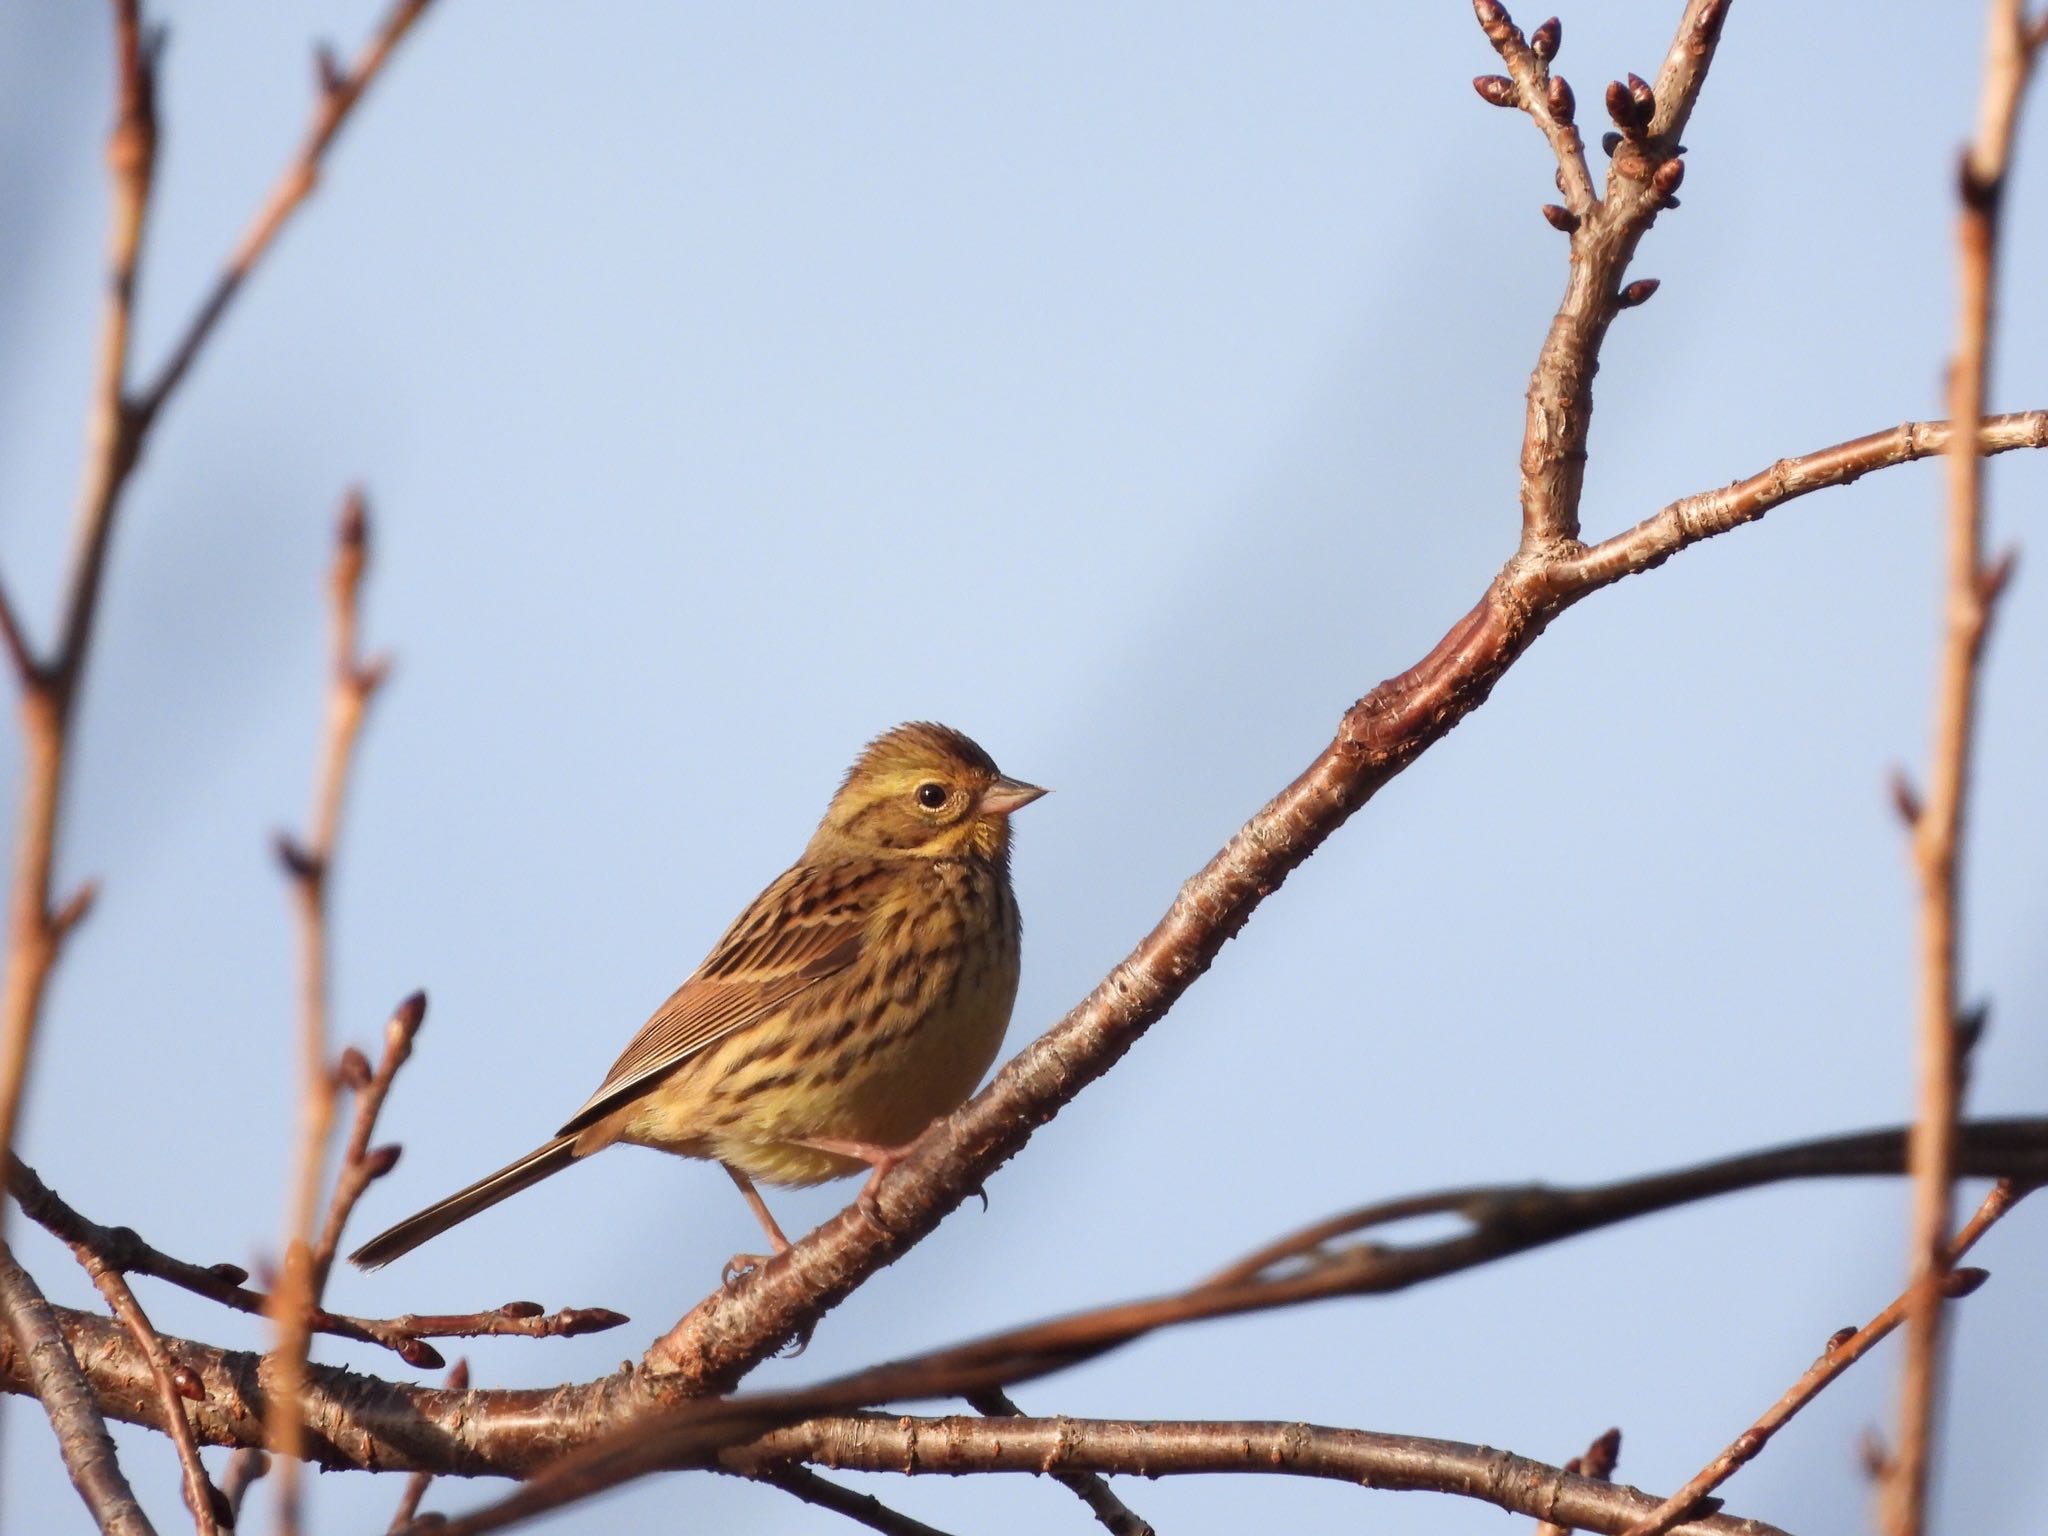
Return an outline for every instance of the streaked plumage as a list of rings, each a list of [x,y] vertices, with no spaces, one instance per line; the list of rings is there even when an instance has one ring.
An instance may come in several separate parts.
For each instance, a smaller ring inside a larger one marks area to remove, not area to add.
[[[391,1228],[351,1256],[354,1263],[374,1268],[594,1151],[620,1141],[720,1162],[734,1175],[778,1249],[785,1243],[749,1181],[807,1185],[872,1167],[879,1178],[897,1149],[969,1096],[999,1051],[1017,988],[1020,923],[1010,885],[1008,816],[1044,791],[1006,778],[975,743],[948,727],[912,722],[875,739],[852,767],[801,859],[749,905],[695,972],[644,1025],[587,1103],[535,1152]]]

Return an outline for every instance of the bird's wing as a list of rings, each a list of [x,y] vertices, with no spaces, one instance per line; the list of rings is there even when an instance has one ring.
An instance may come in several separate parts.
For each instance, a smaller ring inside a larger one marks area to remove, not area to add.
[[[798,865],[765,889],[724,935],[697,971],[654,1013],[615,1062],[598,1090],[561,1129],[560,1135],[579,1132],[645,1092],[683,1062],[736,1031],[776,1013],[802,993],[849,967],[859,954],[878,893],[877,869],[867,868],[821,870]]]

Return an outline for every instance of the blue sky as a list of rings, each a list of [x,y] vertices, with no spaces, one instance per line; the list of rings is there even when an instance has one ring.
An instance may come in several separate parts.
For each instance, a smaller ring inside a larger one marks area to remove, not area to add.
[[[337,1032],[368,1043],[398,996],[424,985],[434,1006],[384,1125],[407,1155],[362,1211],[363,1234],[523,1150],[560,1121],[741,904],[796,854],[848,758],[898,719],[944,718],[1055,795],[1020,818],[1017,878],[1028,934],[1013,1045],[1056,1019],[1153,923],[1184,876],[1319,748],[1352,698],[1422,655],[1510,552],[1523,387],[1564,271],[1540,136],[1469,89],[1494,61],[1464,5],[575,6],[442,0],[392,69],[153,441],[119,530],[62,860],[105,886],[54,993],[23,1150],[82,1209],[206,1262],[274,1247],[292,1114],[291,931],[267,836],[303,817],[320,709],[321,581],[338,496],[361,480],[377,515],[367,638],[398,660],[366,737],[336,890]],[[1920,465],[1810,499],[1590,601],[1556,624],[1487,703],[1299,872],[1168,1019],[961,1213],[755,1382],[787,1384],[1046,1313],[1184,1284],[1278,1231],[1360,1200],[1464,1181],[1587,1180],[1902,1118],[1911,1106],[1911,887],[1884,777],[1923,756],[1937,617],[1938,470]],[[1663,289],[1615,325],[1600,371],[1585,518],[1596,534],[1792,453],[1938,411],[1953,310],[1951,167],[1973,116],[1982,27],[1972,8],[1920,5],[1847,27],[1834,7],[1738,7],[1689,138],[1689,178],[1636,264]],[[1400,1296],[1175,1332],[1018,1394],[1033,1411],[1302,1419],[1487,1442],[1558,1461],[1619,1422],[1626,1481],[1674,1486],[1773,1399],[1838,1325],[1867,1318],[1899,1287],[1906,1191],[1882,1182],[1762,1192],[1651,1220]],[[106,15],[98,8],[27,4],[0,18],[0,547],[10,590],[46,626],[76,494],[105,209]],[[467,1309],[521,1297],[632,1313],[620,1334],[469,1348],[480,1383],[580,1380],[609,1370],[709,1286],[752,1222],[716,1169],[621,1150],[332,1295],[348,1311]],[[139,348],[158,358],[303,127],[314,37],[360,40],[372,6],[168,6],[164,149]],[[1968,871],[1968,986],[1996,1004],[1972,1093],[1979,1113],[2039,1112],[2048,1086],[2042,584],[2024,561],[1993,640]],[[1960,1310],[1944,1526],[2020,1533],[2042,1505],[2048,1234],[2026,1206],[1981,1251],[1994,1280]],[[1856,1436],[1891,1419],[1897,1355],[1863,1363],[1725,1491],[1733,1508],[1801,1530],[1856,1529],[1866,1515]],[[1247,1523],[1459,1533],[1503,1518],[1451,1500],[1241,1478],[1137,1485],[1130,1502],[1175,1536]],[[1994,405],[2048,406],[2042,114],[2023,125]],[[773,1491],[702,1477],[653,1484],[540,1529],[843,1529]],[[976,1533],[1088,1528],[1063,1489],[1022,1480],[873,1485],[925,1519]],[[1654,71],[1678,7],[1584,2],[1567,14],[1562,67],[1590,112],[1606,78]],[[7,1407],[0,1513],[24,1529],[82,1528],[36,1412]],[[381,1529],[396,1483],[319,1478],[316,1531]],[[1992,469],[1993,526],[2025,539],[2048,485],[2041,459]],[[160,1438],[123,1433],[131,1476],[169,1529],[178,1522],[175,1462]],[[165,1329],[253,1345],[257,1327],[144,1283]],[[91,1294],[59,1248],[30,1234],[22,1254],[59,1300]],[[836,1188],[770,1197],[794,1231],[851,1196]],[[389,1362],[325,1340],[321,1358],[383,1370]]]

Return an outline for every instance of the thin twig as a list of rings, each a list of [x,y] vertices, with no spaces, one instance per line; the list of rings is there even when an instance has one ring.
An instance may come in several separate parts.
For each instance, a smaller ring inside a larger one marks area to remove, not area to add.
[[[53,881],[57,833],[69,755],[70,729],[80,692],[119,488],[134,460],[137,433],[124,393],[139,256],[156,161],[155,40],[146,32],[138,0],[114,0],[118,106],[109,146],[113,196],[106,289],[87,433],[87,459],[57,640],[49,657],[38,664],[10,605],[6,643],[20,678],[25,756],[9,902],[8,954],[0,996],[0,1155],[11,1149],[48,982],[68,928],[54,902]]]
[[[1961,429],[1983,416],[1990,361],[1999,214],[2019,108],[2034,62],[2020,0],[1992,0],[1980,125],[1960,175],[1958,346],[1950,367],[1949,416],[1959,426],[1947,452],[1946,621],[1941,650],[1927,786],[1913,828],[1912,851],[1920,888],[1918,1034],[1919,1110],[1912,1147],[1911,1271],[1915,1278],[1908,1327],[1898,1446],[1886,1485],[1886,1524],[1893,1536],[1918,1536],[1923,1529],[1942,1370],[1943,1279],[1952,1215],[1954,1140],[1960,1097],[1960,869],[1981,660],[1995,602],[2010,567],[2007,560],[1988,567],[1983,558],[1984,513],[1981,460],[1974,434]]]
[[[187,1395],[198,1396],[204,1391],[195,1372],[172,1361],[164,1343],[120,1273],[90,1249],[79,1245],[73,1251],[84,1270],[149,1360],[162,1414],[162,1427],[173,1442],[181,1464],[186,1505],[193,1515],[197,1536],[218,1536],[218,1495],[203,1465],[186,1410]]]
[[[1611,1481],[1618,1462],[1622,1436],[1619,1428],[1610,1428],[1591,1443],[1585,1453],[1566,1462],[1563,1469],[1567,1474],[1581,1475],[1599,1481]],[[1570,1536],[1571,1528],[1546,1517],[1539,1521],[1535,1536]]]
[[[383,69],[397,46],[432,0],[398,0],[388,10],[353,65],[343,72],[323,50],[319,58],[320,90],[307,135],[230,254],[204,301],[188,323],[154,381],[139,393],[136,406],[144,422],[152,421],[187,373],[243,285],[285,225],[316,187],[328,152],[353,111]]]
[[[4,1242],[0,1240],[0,1308],[26,1379],[46,1410],[70,1478],[101,1531],[112,1536],[154,1536],[153,1528],[141,1509],[122,1470],[104,1418],[79,1363],[59,1327],[56,1313]]]
[[[1116,1536],[1155,1536],[1153,1526],[1126,1506],[1100,1475],[1090,1472],[1053,1471],[1054,1479],[1076,1494],[1102,1525]],[[993,1387],[966,1395],[970,1406],[985,1416],[999,1418],[1023,1418],[1023,1411],[1001,1389]]]
[[[1769,1439],[1837,1377],[1895,1329],[1911,1310],[1917,1288],[1911,1286],[1859,1330],[1845,1329],[1835,1335],[1812,1365],[1774,1404],[1703,1469],[1628,1532],[1625,1536],[1664,1536],[1699,1505],[1700,1501],[1761,1452]],[[2009,1180],[1999,1180],[1943,1255],[1951,1267],[2028,1191]],[[1946,1295],[1965,1295],[1984,1279],[1982,1271],[1944,1269]]]
[[[246,1272],[234,1264],[200,1265],[178,1259],[150,1245],[131,1228],[102,1226],[79,1213],[46,1185],[35,1171],[17,1160],[12,1164],[7,1187],[28,1217],[69,1245],[86,1247],[122,1274],[151,1276],[245,1314],[273,1316],[277,1303],[270,1294],[245,1286]],[[309,1323],[313,1332],[388,1348],[415,1367],[436,1370],[446,1363],[425,1339],[496,1336],[569,1337],[609,1330],[630,1320],[623,1314],[604,1308],[565,1308],[550,1314],[535,1302],[516,1301],[468,1314],[407,1314],[387,1319],[357,1317],[316,1308]]]
[[[395,1144],[371,1149],[378,1118],[398,1071],[409,1058],[426,1010],[426,994],[416,991],[401,1003],[387,1023],[384,1048],[378,1066],[364,1078],[363,1058],[352,1052],[344,1054],[343,1078],[357,1091],[353,1123],[324,1223],[312,1250],[313,1291],[316,1297],[323,1295],[349,1215],[371,1183],[389,1173],[397,1161],[399,1149]]]
[[[802,1466],[789,1465],[757,1473],[755,1480],[774,1486],[808,1503],[832,1511],[885,1536],[948,1536],[944,1531],[895,1510],[877,1498],[841,1486]]]
[[[381,664],[364,664],[357,645],[361,589],[368,553],[367,511],[360,491],[352,491],[344,501],[329,584],[330,667],[327,718],[306,843],[281,835],[277,845],[298,914],[301,1128],[290,1205],[283,1272],[272,1302],[277,1335],[271,1358],[270,1449],[283,1458],[277,1477],[279,1531],[289,1536],[298,1529],[299,1465],[305,1451],[300,1409],[313,1313],[319,1306],[334,1254],[331,1242],[314,1247],[320,1189],[333,1125],[337,1085],[328,1057],[329,965],[328,896],[349,772],[368,702],[386,672]],[[328,1225],[333,1239],[371,1174],[361,1152],[345,1169]],[[407,1051],[425,1001],[416,994],[393,1019],[385,1059],[392,1072]],[[390,1078],[386,1075],[382,1090],[375,1087],[370,1122],[357,1121],[365,1143]]]

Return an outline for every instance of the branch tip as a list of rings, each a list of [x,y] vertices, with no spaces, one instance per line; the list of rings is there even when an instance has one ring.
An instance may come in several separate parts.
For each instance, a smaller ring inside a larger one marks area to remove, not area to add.
[[[1547,63],[1556,57],[1561,45],[1561,20],[1553,15],[1543,22],[1530,34],[1529,41],[1531,49],[1539,59]]]
[[[324,874],[324,861],[315,853],[300,843],[295,834],[282,829],[273,836],[273,852],[289,878],[304,885],[317,885]]]
[[[1626,309],[1640,306],[1653,296],[1661,286],[1659,278],[1644,278],[1631,282],[1621,289],[1616,298],[1617,308]]]
[[[1567,208],[1556,204],[1545,204],[1540,208],[1541,216],[1555,229],[1568,235],[1580,228],[1581,220]]]
[[[1895,766],[1889,776],[1888,787],[1893,808],[1908,833],[1916,830],[1924,813],[1924,801],[1904,767]]]

